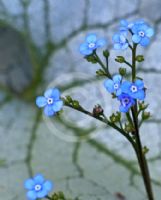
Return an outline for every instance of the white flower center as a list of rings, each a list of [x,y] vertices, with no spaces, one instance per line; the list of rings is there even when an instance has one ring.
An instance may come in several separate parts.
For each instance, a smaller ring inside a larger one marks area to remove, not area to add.
[[[52,98],[48,98],[47,101],[48,104],[52,104],[53,103],[53,99]]]
[[[89,43],[88,47],[90,48],[94,48],[95,47],[95,43]]]
[[[143,31],[139,31],[139,36],[144,37],[145,33]]]
[[[35,186],[35,191],[40,191],[42,187],[42,186],[38,184],[36,185]]]
[[[133,92],[137,92],[137,87],[133,85],[132,87],[131,85],[131,91]]]
[[[114,83],[114,89],[118,89],[119,87],[120,86],[116,83],[115,85]]]

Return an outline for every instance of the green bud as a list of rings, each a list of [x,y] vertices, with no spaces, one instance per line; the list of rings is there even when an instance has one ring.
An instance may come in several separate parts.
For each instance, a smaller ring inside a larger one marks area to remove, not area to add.
[[[145,61],[144,60],[144,56],[143,55],[140,55],[136,56],[136,61],[141,62]]]
[[[148,106],[150,104],[144,104],[144,102],[139,102],[139,110],[145,110]]]
[[[145,145],[142,150],[144,155],[148,153],[149,151],[149,147],[148,149]]]
[[[59,193],[58,191],[58,195],[60,199],[64,200],[65,199],[64,194],[64,193],[60,191]]]
[[[113,123],[116,123],[120,121],[121,119],[121,113],[119,112],[115,112],[117,113],[113,113],[110,117],[110,121]]]
[[[114,60],[119,63],[124,63],[125,59],[123,56],[116,56],[118,57]]]
[[[51,198],[53,200],[59,200],[59,195],[56,193],[54,193]]]
[[[132,125],[128,123],[129,124],[125,124],[125,131],[129,133],[134,131],[134,129]]]
[[[126,74],[126,68],[119,68],[119,72],[121,76],[125,76]]]
[[[93,55],[88,55],[84,57],[86,58],[85,59],[89,62],[93,63],[93,64],[97,63],[97,58]]]
[[[75,108],[79,108],[80,106],[78,101],[76,100],[75,99],[72,103],[73,107]]]
[[[142,114],[142,119],[145,120],[149,119],[150,117],[150,112],[143,111]]]
[[[68,103],[71,103],[73,101],[71,97],[70,96],[66,96],[66,99]]]
[[[103,56],[107,58],[108,56],[109,58],[110,54],[108,50],[104,50],[103,52]]]
[[[96,71],[96,75],[99,76],[105,76],[105,72],[101,69],[100,69]]]

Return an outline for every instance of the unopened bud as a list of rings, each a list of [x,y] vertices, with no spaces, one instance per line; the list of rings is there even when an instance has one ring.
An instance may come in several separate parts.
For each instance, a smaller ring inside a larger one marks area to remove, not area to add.
[[[117,59],[116,57],[115,61],[120,63],[124,63],[125,60],[123,56],[117,56]]]
[[[145,61],[144,60],[144,56],[143,55],[140,55],[136,56],[136,61],[141,62]]]
[[[93,116],[99,116],[103,114],[103,110],[101,106],[100,105],[96,105],[93,109]]]

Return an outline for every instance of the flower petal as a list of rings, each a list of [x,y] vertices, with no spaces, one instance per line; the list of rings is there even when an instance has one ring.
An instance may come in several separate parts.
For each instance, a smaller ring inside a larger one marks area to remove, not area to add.
[[[139,43],[141,39],[141,37],[136,34],[135,33],[132,37],[132,41],[135,43]]]
[[[25,189],[32,190],[33,189],[35,184],[33,179],[29,179],[25,181],[24,185]]]
[[[113,93],[114,91],[114,84],[112,80],[110,79],[104,81],[104,86],[108,92]]]
[[[55,113],[56,112],[57,112],[61,110],[63,105],[63,101],[59,100],[60,101],[55,101],[52,107]]]
[[[83,44],[81,44],[79,50],[81,54],[83,54],[83,55],[89,55],[86,53],[87,52],[89,51],[89,48],[87,43],[83,43]],[[91,51],[91,50],[90,50]]]
[[[122,76],[118,74],[116,75],[114,75],[113,78],[114,83],[120,83],[122,79]]]
[[[100,40],[97,40],[96,44],[96,48],[102,47],[106,45],[106,40],[102,39],[98,39]]]
[[[154,29],[150,28],[148,28],[145,32],[147,37],[152,37],[154,34]]]
[[[126,43],[122,45],[122,49],[124,50],[128,48],[129,44],[128,46],[128,43]]]
[[[131,93],[131,97],[139,100],[144,100],[145,98],[145,94],[144,90],[139,90],[139,91],[135,93]]]
[[[143,89],[144,87],[144,82],[142,80],[138,79],[135,81],[135,85],[136,85],[138,89]]]
[[[95,43],[97,39],[96,34],[89,34],[86,38],[86,42],[89,43]]]
[[[115,44],[114,45],[114,49],[116,50],[120,50],[122,46],[120,45],[122,44],[117,43]]]
[[[147,37],[145,37],[141,39],[140,43],[142,46],[146,46],[150,43],[150,39]]]
[[[120,87],[116,92],[116,96],[120,96],[122,93],[122,91]]]
[[[120,22],[121,25],[127,27],[128,25],[128,21],[124,19],[123,18]]]
[[[35,191],[33,189],[32,191],[28,191],[27,194],[28,199],[31,200],[36,200],[37,199],[37,195]]]
[[[43,183],[43,187],[47,192],[48,190],[48,192],[52,190],[53,186],[52,182],[50,181],[45,181],[44,185]]]
[[[120,41],[120,34],[116,34],[114,35],[113,35],[112,39],[114,43],[119,43]]]
[[[41,174],[37,174],[33,179],[36,185],[37,184],[43,184],[44,180],[44,178]]]
[[[130,93],[130,88],[132,84],[132,83],[128,81],[124,81],[121,86],[121,88],[122,92],[127,94]]]
[[[44,114],[49,117],[56,115],[55,114],[54,110],[53,109],[52,105],[49,105],[45,106],[44,110]]]
[[[125,107],[122,105],[121,104],[119,108],[120,112],[124,112],[124,113],[128,112],[129,107],[128,109],[128,107]]]
[[[47,196],[48,192],[44,187],[41,191],[37,192],[37,198],[45,198],[43,197]]]
[[[52,89],[47,89],[49,90],[45,91],[44,96],[47,98],[53,98],[53,100],[59,100],[60,98],[60,91],[56,88],[50,88]]]
[[[36,98],[36,105],[41,108],[42,107],[44,107],[47,103],[47,101],[45,97],[44,96],[40,96]]]

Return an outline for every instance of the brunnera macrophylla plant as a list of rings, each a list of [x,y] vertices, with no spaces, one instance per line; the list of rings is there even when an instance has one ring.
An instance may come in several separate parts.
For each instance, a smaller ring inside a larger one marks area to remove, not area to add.
[[[137,55],[137,47],[140,46],[144,48],[150,43],[150,39],[154,34],[154,30],[143,20],[137,20],[129,23],[127,20],[121,20],[117,33],[114,34],[112,38],[114,49],[123,51],[130,50],[131,52],[131,62],[127,61],[123,56],[117,56],[115,61],[125,66],[120,68],[116,74],[111,74],[109,64],[110,52],[106,49],[103,51],[104,61],[98,56],[97,52],[100,48],[105,47],[107,43],[105,39],[97,38],[96,34],[88,34],[83,42],[80,46],[80,52],[88,62],[100,65],[100,69],[96,70],[96,75],[104,78],[102,85],[105,89],[112,97],[114,101],[119,101],[120,105],[117,112],[110,115],[112,116],[106,116],[101,105],[95,105],[92,111],[87,110],[76,100],[69,96],[62,97],[58,88],[50,88],[45,91],[44,96],[40,96],[36,98],[36,105],[40,108],[44,108],[44,114],[49,117],[55,116],[66,106],[90,116],[102,122],[115,129],[127,139],[132,146],[136,154],[141,173],[143,178],[148,200],[154,200],[153,192],[152,188],[150,175],[146,158],[146,154],[148,150],[147,147],[143,147],[140,137],[140,128],[143,122],[149,118],[150,114],[147,110],[148,104],[145,103],[147,90],[146,90],[143,79],[137,76],[136,66],[137,62],[144,62],[144,55]],[[30,191],[26,194],[30,200],[34,200],[38,198],[43,198],[54,199],[53,196],[47,196],[52,187],[49,182],[42,182],[40,179],[37,183],[37,176],[33,181],[29,180],[26,184],[26,188]],[[127,66],[131,70],[130,77],[126,72]]]

